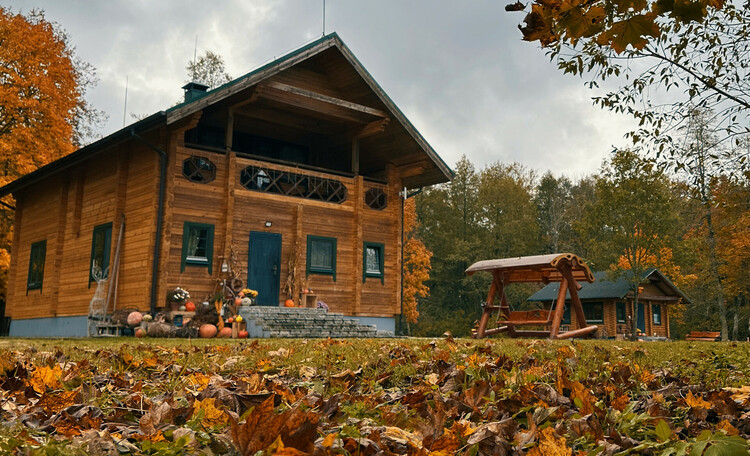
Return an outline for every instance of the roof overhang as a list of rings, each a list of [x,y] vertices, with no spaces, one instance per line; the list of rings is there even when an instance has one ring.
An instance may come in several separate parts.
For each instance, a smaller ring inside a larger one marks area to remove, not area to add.
[[[545,283],[562,281],[564,277],[560,267],[564,264],[569,265],[573,278],[577,281],[594,282],[594,276],[588,266],[576,255],[569,253],[541,255],[479,261],[470,266],[466,271],[469,276],[479,271],[488,271],[504,276],[504,283],[535,282]]]
[[[28,186],[41,181],[56,173],[60,172],[98,155],[129,140],[135,135],[144,133],[164,125],[166,121],[166,114],[163,110],[119,130],[66,156],[52,162],[34,171],[15,180],[0,188],[0,197],[12,194]]]

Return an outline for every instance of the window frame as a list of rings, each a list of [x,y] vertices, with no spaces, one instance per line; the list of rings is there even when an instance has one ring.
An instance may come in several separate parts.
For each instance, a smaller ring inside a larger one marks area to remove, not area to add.
[[[382,243],[364,241],[363,244],[363,276],[362,280],[364,284],[367,278],[379,278],[382,284],[384,284],[384,244]],[[369,247],[375,249],[379,252],[378,261],[379,273],[368,272],[367,267],[367,251]]]
[[[332,237],[328,237],[312,235],[308,235],[307,238],[306,265],[306,277],[311,274],[326,275],[332,276],[334,282],[336,281],[337,255],[337,239]],[[332,246],[331,264],[331,268],[323,268],[312,266],[312,249],[314,243],[326,243]]]
[[[596,301],[592,302],[588,302],[582,303],[585,318],[587,323],[604,323],[604,303],[600,301]],[[598,305],[601,311],[601,318],[590,318],[586,313],[587,308],[591,308]]]
[[[185,221],[183,227],[183,239],[181,263],[181,272],[185,271],[186,266],[190,266],[207,267],[209,275],[212,274],[214,234],[214,225],[195,222]],[[206,257],[196,257],[188,255],[189,243],[188,232],[193,228],[206,231]]]
[[[627,310],[626,303],[621,301],[617,301],[615,304],[615,313],[616,323],[619,324],[623,324],[627,323]],[[620,310],[621,310],[623,318],[621,319],[619,318],[619,314]]]
[[[217,169],[216,165],[209,158],[198,155],[192,155],[182,161],[182,174],[185,179],[190,182],[202,184],[208,184],[216,179]],[[191,173],[186,172],[186,167],[191,167],[193,168]],[[201,179],[194,179],[199,176]]]
[[[651,305],[652,317],[652,321],[653,325],[660,326],[663,324],[662,315],[662,306],[659,304],[653,304]],[[657,319],[657,314],[658,316],[658,322]]]
[[[30,245],[30,252],[27,279],[27,295],[30,290],[42,290],[44,277],[44,273],[46,258],[46,247],[47,239],[35,242]],[[35,258],[38,262],[40,259],[41,269],[35,271],[33,268]],[[33,277],[37,275],[39,277]]]
[[[92,274],[96,244],[96,238],[97,234],[103,232],[105,236],[103,256],[102,261],[103,265],[99,266],[107,266],[102,268],[103,278],[107,278],[109,274],[108,268],[111,257],[111,246],[113,222],[109,222],[107,223],[95,226],[92,231],[92,243],[89,267],[89,274],[88,286],[91,287],[91,283],[96,281]]]

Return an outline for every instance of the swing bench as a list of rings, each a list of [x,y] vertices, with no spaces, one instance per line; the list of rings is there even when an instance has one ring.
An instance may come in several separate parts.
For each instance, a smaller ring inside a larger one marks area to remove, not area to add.
[[[473,334],[473,338],[482,338],[506,332],[512,337],[547,337],[551,339],[562,339],[592,336],[599,327],[587,324],[578,293],[580,287],[579,281],[594,282],[594,277],[588,266],[576,255],[568,253],[553,254],[480,261],[470,266],[466,271],[469,276],[479,271],[486,271],[492,274],[492,281],[486,302],[482,303],[483,311],[478,327]],[[512,283],[535,283],[535,282],[547,284],[553,282],[560,282],[557,298],[550,308],[522,311],[511,310],[505,293],[505,287]],[[560,332],[567,294],[570,295],[571,307],[575,316],[578,328],[570,331]],[[517,330],[516,326],[543,326],[544,330]],[[497,327],[488,329],[488,324],[492,315],[497,312]],[[500,298],[500,306],[495,305],[496,296]]]

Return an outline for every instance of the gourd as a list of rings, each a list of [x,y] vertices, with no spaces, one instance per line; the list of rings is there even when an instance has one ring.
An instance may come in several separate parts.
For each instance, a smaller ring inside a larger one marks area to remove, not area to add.
[[[216,336],[218,330],[217,329],[215,325],[211,324],[204,324],[200,326],[199,330],[199,334],[201,338],[212,338]]]
[[[284,304],[285,307],[295,307],[294,301],[291,299],[287,299]]]
[[[137,311],[133,311],[128,315],[127,320],[127,324],[130,326],[136,326],[140,324],[143,319],[143,315],[139,312]]]

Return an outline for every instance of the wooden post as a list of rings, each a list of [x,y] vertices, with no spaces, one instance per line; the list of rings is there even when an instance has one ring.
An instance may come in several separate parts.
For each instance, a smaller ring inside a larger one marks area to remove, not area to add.
[[[498,294],[504,295],[503,290],[503,284],[498,274],[493,271],[493,281],[491,284],[480,321],[475,338],[482,339],[487,333],[486,327],[493,312],[498,308],[494,306],[495,296]]]
[[[359,143],[359,139],[355,137],[352,140],[352,170],[351,170],[353,174],[358,175],[359,173],[359,162],[360,156]]]
[[[235,203],[236,171],[236,154],[228,149],[226,156],[226,169],[227,171],[225,192],[226,196],[225,203],[225,225],[223,253],[223,259],[229,264],[233,236]]]
[[[568,285],[567,279],[565,279],[560,282],[560,286],[558,292],[557,299],[554,305],[555,305],[553,319],[549,335],[550,339],[555,339],[558,335],[564,312],[565,303]]]
[[[353,314],[356,315],[360,313],[361,309],[361,305],[363,282],[363,229],[362,225],[363,217],[364,195],[364,184],[362,175],[354,177],[353,214],[353,229],[354,245],[352,250],[354,254],[353,256],[354,286]]]
[[[64,250],[67,216],[69,192],[69,181],[65,178],[61,185],[60,202],[58,208],[58,214],[57,218],[58,222],[54,254],[54,274],[52,283],[49,288],[54,296],[51,301],[51,316],[58,316],[58,308],[60,296],[59,288],[62,266],[62,258]]]
[[[16,300],[16,297],[20,297],[24,295],[20,292],[20,282],[17,278],[19,274],[20,257],[19,252],[21,251],[20,240],[20,235],[22,226],[23,204],[23,198],[17,195],[12,195],[16,197],[15,204],[16,209],[14,212],[14,224],[11,259],[9,272],[7,298],[7,304],[5,316],[13,318],[17,318],[22,315],[21,303]],[[25,289],[25,281],[22,289]]]
[[[295,235],[293,241],[295,247],[292,252],[297,255],[296,262],[295,260],[297,270],[294,273],[294,282],[290,291],[293,295],[293,299],[296,306],[301,306],[299,294],[299,290],[301,289],[301,275],[304,270],[304,264],[305,258],[302,253],[303,229],[303,223],[304,205],[298,204],[295,210]],[[288,275],[293,271],[287,271]]]

